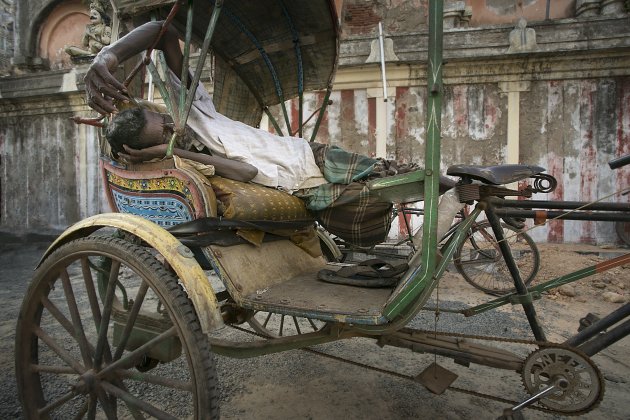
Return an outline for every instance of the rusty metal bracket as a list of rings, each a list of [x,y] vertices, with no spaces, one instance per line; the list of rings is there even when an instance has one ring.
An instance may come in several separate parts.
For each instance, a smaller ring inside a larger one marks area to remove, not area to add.
[[[534,301],[542,298],[541,292],[528,292],[527,294],[519,295],[515,294],[509,296],[509,301],[512,305],[529,304],[533,303]]]

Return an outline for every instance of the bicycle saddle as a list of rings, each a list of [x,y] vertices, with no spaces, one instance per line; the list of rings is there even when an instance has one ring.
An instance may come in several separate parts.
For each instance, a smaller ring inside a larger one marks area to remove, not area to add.
[[[500,185],[519,181],[540,173],[546,170],[539,166],[515,164],[507,164],[505,165],[490,166],[468,165],[454,165],[449,167],[447,171],[448,175],[456,176],[473,179],[489,184]]]

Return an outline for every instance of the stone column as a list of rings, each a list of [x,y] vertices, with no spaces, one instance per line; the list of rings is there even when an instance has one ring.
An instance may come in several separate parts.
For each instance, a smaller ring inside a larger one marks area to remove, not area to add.
[[[576,17],[591,17],[599,15],[600,12],[601,0],[576,0]]]
[[[390,96],[390,93],[388,93],[389,98],[383,98],[383,88],[367,88],[367,98],[376,98],[376,150],[375,157],[386,158],[387,156],[387,139],[389,123],[388,118],[388,101],[395,99],[395,96]]]
[[[620,16],[624,16],[627,14],[625,9],[624,0],[601,0],[601,15]]]
[[[505,163],[510,164],[520,164],[520,92],[530,90],[530,81],[516,81],[514,82],[500,82],[499,86],[502,93],[508,95],[508,116],[507,141]],[[510,187],[516,187],[515,184]]]
[[[443,17],[443,29],[450,29],[460,27],[462,18],[463,18],[466,8],[464,1],[447,1],[444,6]]]

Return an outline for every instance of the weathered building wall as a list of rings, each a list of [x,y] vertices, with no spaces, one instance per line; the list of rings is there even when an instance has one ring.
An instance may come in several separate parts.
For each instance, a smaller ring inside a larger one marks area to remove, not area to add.
[[[520,161],[544,166],[560,180],[560,186],[551,198],[574,200],[589,200],[609,194],[613,189],[630,184],[630,169],[611,175],[604,162],[630,149],[630,19],[621,15],[572,18],[572,1],[552,1],[551,18],[568,18],[528,24],[536,31],[537,48],[531,52],[507,53],[514,20],[525,12],[541,16],[543,0],[524,1],[522,10],[512,8],[513,1],[470,0],[463,3],[473,9],[472,19],[445,31],[445,47],[442,167],[457,163],[488,164]],[[107,210],[97,170],[96,132],[91,128],[73,125],[67,117],[91,114],[84,103],[80,83],[85,67],[43,71],[0,80],[0,230],[32,230],[59,229],[92,214]],[[333,102],[323,122],[317,139],[370,155],[420,163],[424,154],[426,90],[426,0],[401,1],[395,0],[348,1],[342,22],[344,29],[339,68],[331,98]],[[19,17],[16,62],[28,71],[41,69],[47,58],[38,40],[50,11],[59,9],[64,1],[31,0],[18,3]],[[533,232],[537,239],[555,241],[612,242],[615,238],[609,223],[555,222]],[[379,63],[367,63],[378,20],[382,19],[396,58],[387,63],[387,102],[384,97]],[[304,119],[322,104],[323,92],[307,95]],[[290,104],[294,130],[299,116],[296,102]],[[489,25],[498,15],[507,24]],[[312,119],[304,133],[308,139],[314,123]]]
[[[65,74],[57,72],[56,77],[50,74],[43,78],[20,79],[20,83],[27,83],[32,86],[34,95],[2,99],[0,109],[0,229],[16,233],[33,232],[38,233],[61,230],[81,219],[107,210],[98,173],[98,156],[97,133],[93,127],[78,126],[68,119],[74,115],[87,112],[82,93],[78,92],[75,84],[73,93],[45,94],[47,90],[61,91]],[[11,96],[11,91],[5,83],[3,94]],[[20,85],[14,85],[15,92],[20,89]],[[54,83],[59,82],[55,90]]]
[[[538,45],[536,51],[525,54],[508,54],[510,26],[503,25],[471,29],[452,29],[445,32],[444,100],[442,122],[442,170],[453,164],[482,164],[521,163],[542,165],[559,180],[559,188],[547,198],[557,200],[591,201],[603,198],[607,201],[628,202],[629,196],[607,196],[629,186],[630,168],[611,173],[607,161],[630,151],[630,111],[628,87],[630,83],[630,21],[627,17],[597,18],[586,20],[567,19],[553,24],[546,22],[530,25],[537,31]],[[373,156],[380,156],[405,162],[423,160],[425,131],[426,78],[421,58],[426,48],[426,32],[420,31],[412,35],[391,35],[398,61],[387,64],[388,101],[384,103],[379,63],[366,63],[374,36],[347,36],[342,44],[341,63],[331,98],[332,102],[317,139]],[[609,243],[617,240],[612,222],[552,222],[533,230],[532,235],[538,240],[597,243]],[[323,93],[309,97],[304,113],[305,119],[322,104]],[[518,116],[516,126],[510,126],[509,117],[510,111]],[[379,136],[385,142],[382,154],[378,152]],[[293,122],[297,121],[297,105],[293,102]],[[379,106],[386,117],[380,120],[377,116]],[[310,137],[311,122],[306,130],[306,137]]]

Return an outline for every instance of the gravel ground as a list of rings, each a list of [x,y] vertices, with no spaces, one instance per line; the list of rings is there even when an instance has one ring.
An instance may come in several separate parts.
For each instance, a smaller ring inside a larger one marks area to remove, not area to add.
[[[472,418],[496,418],[507,405],[452,391],[437,396],[430,393],[421,385],[404,377],[416,375],[437,358],[432,355],[413,353],[408,350],[389,347],[380,348],[369,339],[354,339],[318,346],[314,350],[397,373],[397,376],[344,363],[302,350],[298,350],[246,360],[216,357],[222,417],[230,419],[285,419],[294,418],[327,419],[415,418],[422,417],[451,419]],[[0,371],[0,419],[21,418],[21,408],[18,403],[13,361],[15,323],[23,295],[36,264],[48,244],[32,243],[0,244]],[[589,419],[627,419],[630,411],[630,361],[627,338],[593,358],[605,376],[606,393],[600,406],[583,417]],[[517,337],[528,335],[528,327],[519,309],[505,308],[465,320],[461,316],[441,313],[438,330]],[[438,357],[438,363],[460,375],[454,386],[519,400],[525,397],[520,378],[516,373],[472,365],[468,368],[458,365],[447,359]],[[537,307],[551,339],[561,341],[572,334],[579,318],[591,310],[585,303],[555,295],[554,300],[543,300]],[[440,307],[456,309],[488,298],[466,284],[454,274],[447,274],[440,290]],[[423,313],[410,324],[414,328],[432,329],[436,323],[433,313]],[[218,332],[224,338],[250,339],[243,333],[229,328]],[[524,416],[528,419],[548,419],[560,417],[527,409]],[[598,301],[595,310],[606,314],[617,306]],[[511,350],[524,355],[531,351],[531,347],[506,345]]]

